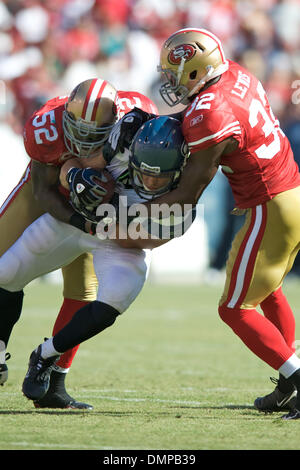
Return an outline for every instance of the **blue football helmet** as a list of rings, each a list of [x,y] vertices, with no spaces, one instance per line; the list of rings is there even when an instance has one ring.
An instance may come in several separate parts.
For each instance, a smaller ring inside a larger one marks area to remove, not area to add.
[[[189,154],[188,147],[184,139],[181,129],[181,124],[179,120],[166,116],[159,116],[144,123],[135,136],[130,147],[129,166],[129,175],[131,185],[140,196],[147,199],[151,199],[174,189],[177,185]],[[163,184],[157,188],[153,189],[148,189],[143,180],[144,175],[156,178],[160,178]]]

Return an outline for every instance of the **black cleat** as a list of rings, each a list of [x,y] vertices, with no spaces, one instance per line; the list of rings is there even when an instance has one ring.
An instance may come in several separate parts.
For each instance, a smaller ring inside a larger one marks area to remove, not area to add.
[[[284,392],[279,389],[279,382],[281,381],[272,377],[271,381],[276,384],[274,391],[267,395],[263,397],[258,397],[254,402],[254,406],[258,411],[265,412],[271,412],[290,411],[294,409],[296,403],[297,397],[297,390],[293,385],[290,390]]]
[[[300,411],[297,409],[295,408],[292,410],[287,414],[282,416],[281,418],[285,420],[293,420],[300,419]]]
[[[58,355],[45,359],[42,358],[41,353],[41,344],[39,347],[31,353],[29,363],[29,367],[22,386],[22,390],[25,396],[29,399],[34,400],[38,400],[44,397],[49,389],[50,381],[50,377],[53,366],[55,362],[59,357]]]
[[[0,363],[0,384],[2,387],[7,380],[8,378],[8,369],[6,364],[4,363]],[[11,357],[10,353],[6,353],[5,356],[5,360],[11,359],[9,358]]]
[[[66,392],[63,394],[55,393],[51,393],[47,392],[47,394],[41,399],[34,402],[35,408],[49,408],[70,409],[89,410],[93,410],[93,406],[86,403],[80,402],[77,401],[73,398]]]
[[[51,373],[50,380],[50,385],[48,390],[46,394],[42,399],[34,401],[34,406],[37,408],[46,408],[71,409],[88,410],[92,410],[93,406],[86,403],[79,402],[77,401],[67,393],[65,386],[65,381],[67,374],[59,371],[54,368]]]

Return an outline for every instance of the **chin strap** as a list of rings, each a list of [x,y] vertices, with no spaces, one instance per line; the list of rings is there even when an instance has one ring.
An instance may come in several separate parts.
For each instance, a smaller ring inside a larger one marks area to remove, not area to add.
[[[212,66],[211,65],[207,66],[207,74],[203,77],[201,79],[190,92],[189,91],[188,97],[190,97],[197,93],[208,81],[219,76],[225,72],[227,71],[229,66],[228,61],[227,61],[223,64],[219,65],[216,69]]]

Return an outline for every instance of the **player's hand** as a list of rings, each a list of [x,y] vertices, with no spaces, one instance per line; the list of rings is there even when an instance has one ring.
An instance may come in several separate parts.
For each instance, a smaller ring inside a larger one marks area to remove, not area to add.
[[[110,163],[113,157],[119,152],[124,152],[125,148],[129,148],[134,136],[141,126],[147,121],[156,116],[140,109],[135,107],[132,111],[126,114],[115,124],[110,133],[109,137],[107,141],[104,145],[102,150],[103,156],[107,163]]]
[[[66,177],[70,190],[70,197],[72,204],[76,207],[84,207],[91,212],[102,203],[107,195],[107,179],[103,172],[100,172],[91,168],[71,168],[68,172]]]

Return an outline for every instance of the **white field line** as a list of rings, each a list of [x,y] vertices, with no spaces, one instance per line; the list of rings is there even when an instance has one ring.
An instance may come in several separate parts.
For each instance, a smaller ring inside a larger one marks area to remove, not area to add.
[[[65,449],[69,449],[84,450],[88,449],[101,450],[132,450],[132,446],[130,447],[104,447],[93,445],[76,445],[72,444],[52,443],[35,443],[22,441],[20,442],[9,442],[9,446],[32,448],[44,448]],[[135,450],[144,449],[142,448],[137,448],[136,446]]]

